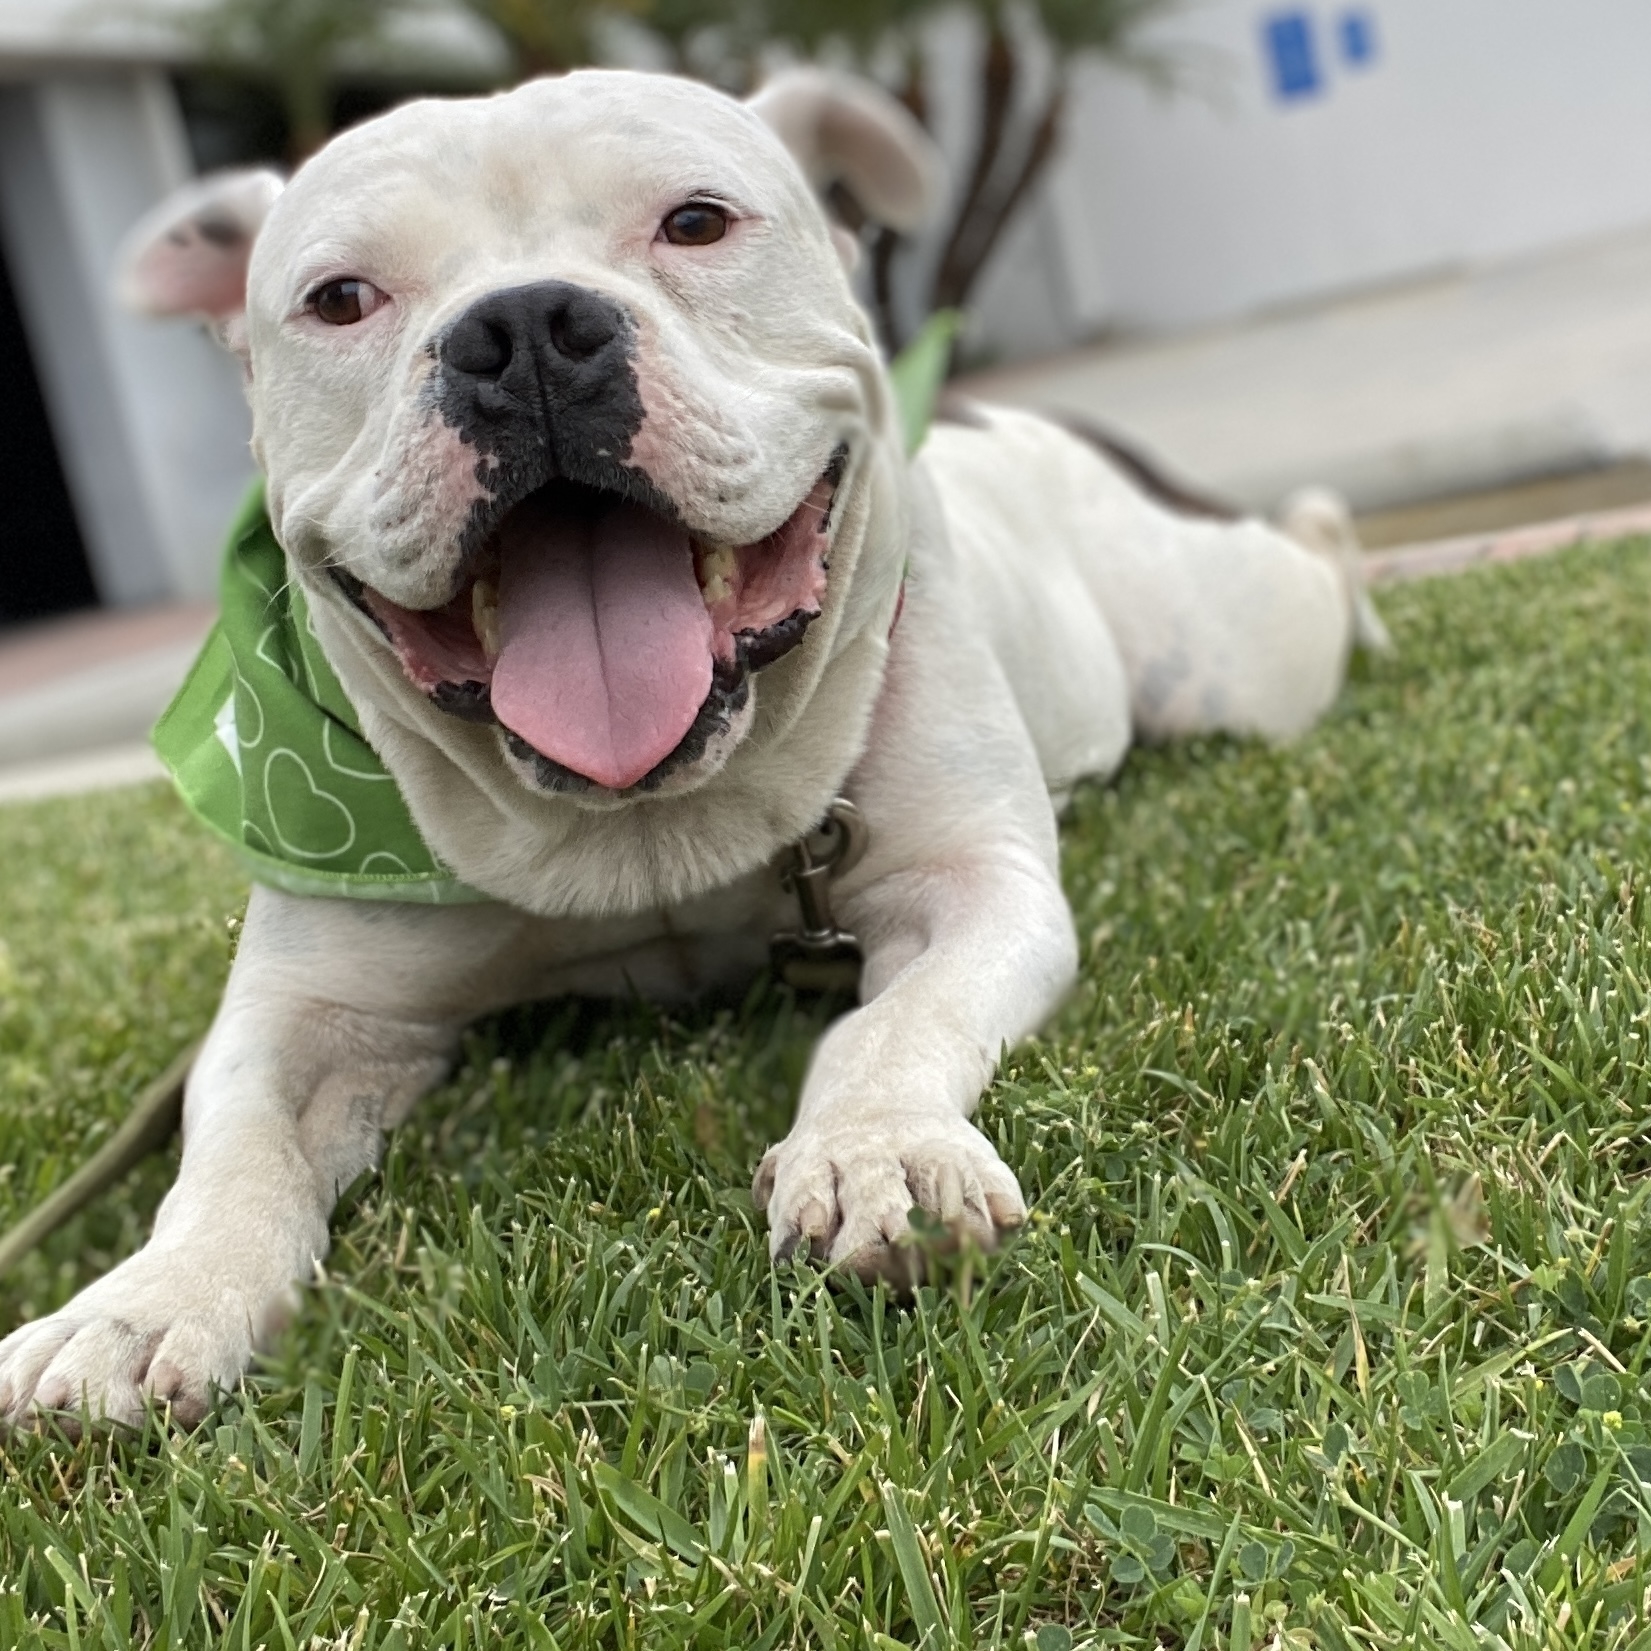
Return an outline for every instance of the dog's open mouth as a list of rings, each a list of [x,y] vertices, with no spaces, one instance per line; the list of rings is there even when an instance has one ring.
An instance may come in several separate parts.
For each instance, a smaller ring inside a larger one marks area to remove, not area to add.
[[[485,543],[465,587],[442,608],[411,611],[352,581],[347,588],[386,633],[410,681],[447,711],[502,725],[519,755],[537,754],[539,774],[581,779],[615,791],[642,784],[706,747],[708,717],[744,701],[746,676],[795,648],[820,610],[826,586],[831,509],[847,456],[839,453],[790,518],[771,535],[744,546],[708,542],[668,516],[606,490],[560,480],[537,489],[508,512]]]

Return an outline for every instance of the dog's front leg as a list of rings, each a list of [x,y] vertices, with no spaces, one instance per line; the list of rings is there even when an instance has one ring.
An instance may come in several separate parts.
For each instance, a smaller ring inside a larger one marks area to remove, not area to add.
[[[492,1005],[522,919],[500,907],[422,908],[301,899],[256,889],[225,998],[187,1088],[180,1176],[160,1208],[150,1243],[60,1310],[0,1341],[0,1416],[16,1425],[34,1411],[59,1411],[129,1423],[140,1421],[148,1398],[170,1401],[178,1418],[191,1422],[205,1413],[213,1389],[230,1387],[291,1310],[297,1283],[310,1277],[328,1248],[328,1219],[340,1190],[377,1160],[382,1132],[443,1074],[463,1022]]]
[[[863,1006],[831,1027],[815,1054],[790,1135],[766,1155],[755,1176],[754,1200],[768,1212],[773,1256],[782,1260],[806,1243],[816,1255],[870,1277],[910,1281],[910,1247],[897,1246],[915,1205],[988,1248],[1000,1231],[1024,1221],[1025,1207],[1015,1178],[970,1119],[1002,1048],[1034,1031],[1056,1007],[1076,974],[1076,943],[1049,847],[1008,844],[883,876],[844,906],[866,948]]]

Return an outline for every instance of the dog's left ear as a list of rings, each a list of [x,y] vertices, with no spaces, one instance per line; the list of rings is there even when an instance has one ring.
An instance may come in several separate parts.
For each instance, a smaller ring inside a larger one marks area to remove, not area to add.
[[[197,315],[212,323],[222,343],[243,354],[247,274],[253,243],[284,184],[278,173],[260,169],[220,172],[196,180],[168,196],[130,231],[117,258],[115,295],[125,308],[146,316]]]
[[[837,184],[847,190],[868,217],[899,232],[919,229],[938,205],[944,170],[939,148],[906,107],[874,83],[854,76],[810,67],[786,70],[773,78],[749,100],[749,107],[772,128],[795,157],[813,186],[825,197]],[[839,233],[840,249],[851,266],[857,243]]]

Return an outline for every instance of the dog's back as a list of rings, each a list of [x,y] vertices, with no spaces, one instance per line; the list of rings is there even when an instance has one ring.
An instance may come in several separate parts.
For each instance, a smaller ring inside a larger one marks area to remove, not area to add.
[[[1220,727],[1276,739],[1292,737],[1311,724],[1336,695],[1351,638],[1349,577],[1336,558],[1256,519],[1227,521],[1168,510],[1096,446],[1043,417],[991,406],[966,422],[936,424],[918,463],[944,513],[952,563],[1014,693],[1052,792],[1116,769],[1132,737],[1159,739]]]

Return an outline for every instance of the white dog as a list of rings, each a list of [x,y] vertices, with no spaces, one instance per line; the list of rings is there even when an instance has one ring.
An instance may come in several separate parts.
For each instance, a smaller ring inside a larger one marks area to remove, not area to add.
[[[325,1253],[336,1193],[378,1159],[382,1137],[445,1072],[465,1023],[509,1004],[564,992],[690,995],[760,969],[775,932],[798,928],[795,845],[847,798],[864,824],[864,851],[830,893],[864,955],[860,1000],[820,1041],[789,1133],[756,1168],[777,1259],[805,1245],[825,1261],[896,1276],[914,1204],[985,1246],[1025,1216],[1017,1180],[969,1120],[1002,1048],[1038,1028],[1073,983],[1078,951],[1058,875],[1055,803],[1077,779],[1113,772],[1131,741],[1219,729],[1283,740],[1307,728],[1335,698],[1363,614],[1354,547],[1332,509],[1305,509],[1291,529],[1187,519],[1156,506],[1092,447],[1037,417],[997,409],[935,428],[909,461],[885,373],[816,188],[842,181],[878,219],[904,227],[923,217],[935,180],[928,143],[899,108],[858,84],[800,72],[743,105],[697,83],[591,71],[478,100],[414,103],[338,137],[289,182],[246,173],[201,185],[152,224],[127,273],[128,296],[153,312],[207,314],[245,364],[270,523],[288,564],[259,600],[291,603],[325,663],[258,654],[325,701],[328,663],[349,700],[321,729],[329,771],[379,791],[428,860],[356,842],[355,887],[328,884],[327,847],[285,842],[277,772],[352,840],[367,832],[296,746],[272,747],[259,699],[228,699],[196,761],[232,760],[250,810],[240,843],[259,871],[227,992],[187,1090],[183,1163],[147,1246],[57,1312],[0,1342],[0,1415],[66,1411],[132,1422],[152,1395],[190,1420],[238,1378]]]

